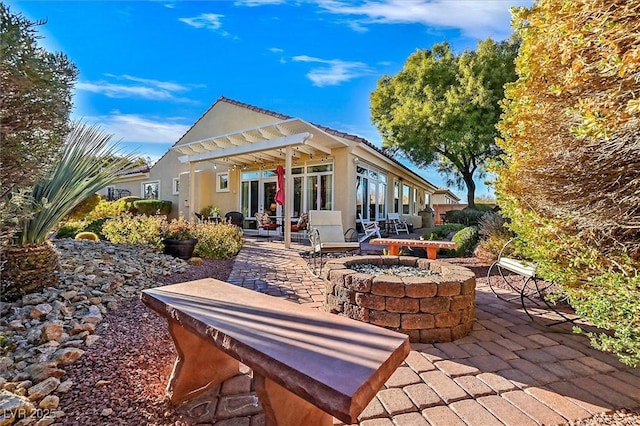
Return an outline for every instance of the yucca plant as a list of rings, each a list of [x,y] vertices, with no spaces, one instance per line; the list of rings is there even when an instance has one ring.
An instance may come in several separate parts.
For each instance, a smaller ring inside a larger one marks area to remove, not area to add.
[[[109,184],[116,178],[116,173],[126,168],[134,154],[121,154],[117,146],[110,144],[112,136],[104,132],[95,126],[89,126],[82,123],[74,123],[65,140],[60,157],[53,165],[43,180],[35,184],[32,191],[28,208],[32,214],[22,222],[15,244],[3,248],[0,258],[0,264],[4,264],[0,283],[0,298],[4,300],[14,299],[24,294],[36,291],[57,282],[58,255],[47,239],[52,229],[80,203],[88,197]]]

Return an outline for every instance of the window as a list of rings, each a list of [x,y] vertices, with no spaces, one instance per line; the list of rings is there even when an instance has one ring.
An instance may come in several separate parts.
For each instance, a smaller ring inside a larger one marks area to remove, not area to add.
[[[173,178],[172,181],[172,194],[175,195],[179,195],[179,183],[180,179],[178,178]]]
[[[331,210],[333,206],[333,163],[324,163],[305,166],[297,166],[292,168],[291,172],[293,176],[293,199],[289,206],[289,213],[294,217],[298,217],[303,213],[313,209],[320,210]],[[277,175],[274,170],[264,170],[260,171],[244,171],[241,175],[241,202],[240,211],[247,217],[252,217],[256,211],[269,209],[275,193]]]
[[[216,192],[229,192],[229,176],[228,172],[222,172],[216,174],[217,180]]]
[[[407,185],[402,185],[402,214],[410,214],[410,187]]]
[[[366,165],[359,165],[357,168],[356,185],[356,214],[360,214],[364,220],[381,220],[385,218],[387,209],[386,204],[387,179],[386,175]]]
[[[394,197],[393,208],[394,212],[400,212],[401,207],[400,200],[400,185],[398,181],[394,181]]]
[[[141,192],[141,198],[148,199],[159,199],[160,181],[150,181],[148,182],[143,182]]]
[[[306,204],[307,210],[331,210],[333,201],[333,164],[322,164],[324,165],[307,166],[307,185],[306,189],[307,202]]]

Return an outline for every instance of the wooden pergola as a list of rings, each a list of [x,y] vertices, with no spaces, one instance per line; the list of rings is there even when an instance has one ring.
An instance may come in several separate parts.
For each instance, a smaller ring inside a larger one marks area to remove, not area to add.
[[[291,217],[289,213],[289,204],[293,198],[293,182],[291,170],[294,156],[304,154],[310,156],[331,155],[334,148],[346,146],[346,143],[311,124],[299,119],[291,119],[223,135],[214,136],[171,148],[182,154],[179,158],[180,163],[189,163],[189,199],[192,207],[195,203],[195,177],[196,165],[201,162],[220,160],[227,164],[232,164],[239,167],[252,166],[257,162],[264,163],[278,163],[284,157],[285,180],[284,229],[284,237],[285,247],[289,248],[291,244]],[[194,220],[194,208],[189,208],[189,214],[190,220]]]

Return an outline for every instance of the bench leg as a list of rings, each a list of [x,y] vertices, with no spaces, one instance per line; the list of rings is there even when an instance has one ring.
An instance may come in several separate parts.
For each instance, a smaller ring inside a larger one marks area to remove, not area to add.
[[[427,257],[427,258],[432,260],[436,260],[437,257],[438,247],[428,247],[430,246],[426,247]]]
[[[274,382],[266,378],[254,371],[254,383],[256,392],[264,410],[266,426],[294,426],[303,425],[326,426],[332,426],[333,422],[332,416]]]
[[[179,404],[213,388],[228,379],[240,373],[240,366],[238,361],[221,351],[205,340],[183,327],[175,321],[169,320],[169,330],[172,337],[178,354],[167,387],[167,394],[173,404]]]
[[[388,245],[388,254],[392,256],[398,256],[400,252],[400,246],[398,245]]]

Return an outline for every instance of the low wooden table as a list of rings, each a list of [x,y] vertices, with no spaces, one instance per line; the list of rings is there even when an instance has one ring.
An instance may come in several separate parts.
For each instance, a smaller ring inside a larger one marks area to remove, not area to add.
[[[190,399],[239,373],[241,362],[253,369],[256,392],[264,409],[266,425],[296,425],[331,426],[333,416],[348,424],[356,423],[359,415],[409,353],[410,345],[406,335],[369,324],[314,309],[209,278],[145,290],[140,297],[145,304],[166,318],[178,355],[167,389],[171,402],[177,404]]]
[[[416,247],[425,248],[427,253],[427,258],[432,260],[436,259],[438,248],[444,248],[453,249],[457,248],[457,243],[449,241],[431,240],[396,239],[392,238],[376,238],[369,241],[370,244],[387,246],[390,255],[399,255],[401,247]]]

